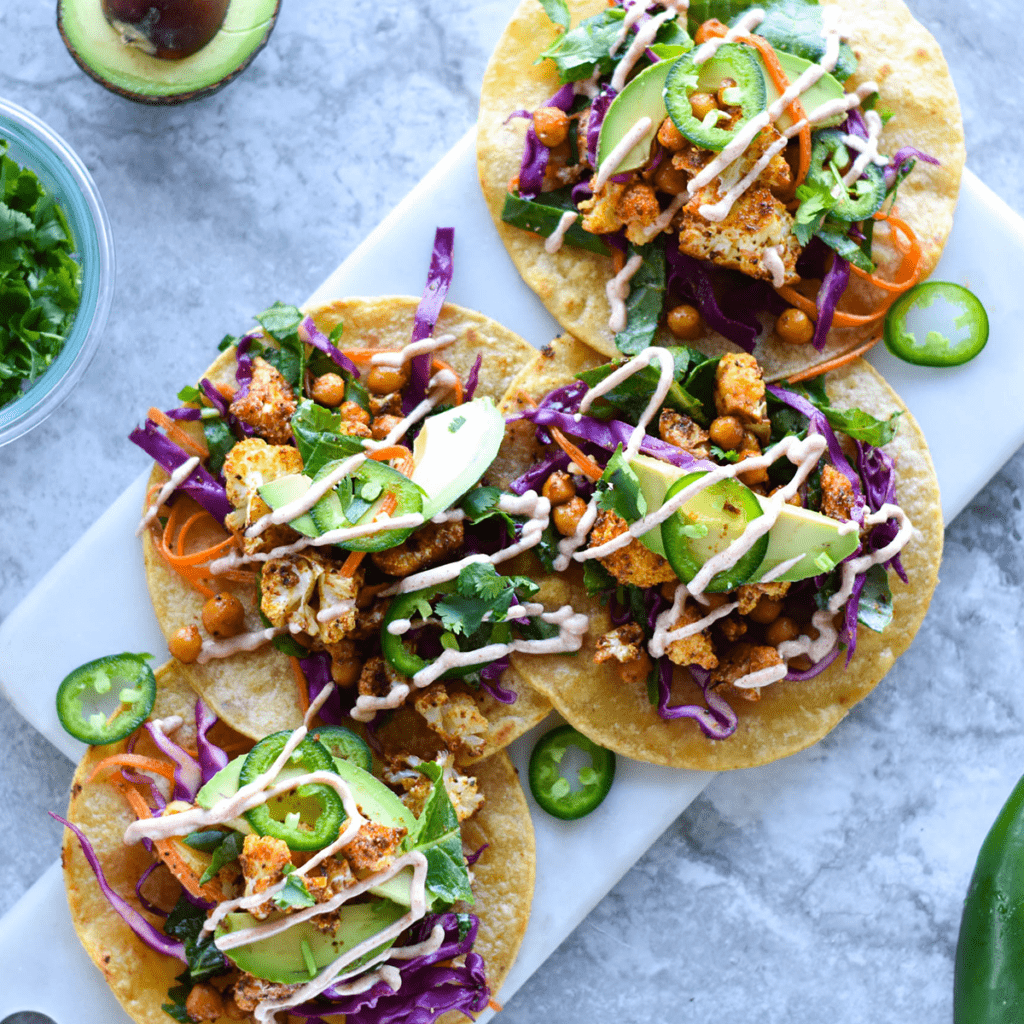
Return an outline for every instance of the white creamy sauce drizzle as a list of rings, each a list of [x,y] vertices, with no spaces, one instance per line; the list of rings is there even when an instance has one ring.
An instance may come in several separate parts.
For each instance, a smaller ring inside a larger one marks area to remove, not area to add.
[[[781,246],[768,247],[764,252],[763,263],[766,269],[771,273],[773,286],[777,288],[784,285],[786,273],[784,263],[780,252]]]
[[[642,265],[643,257],[637,253],[630,257],[620,272],[606,283],[606,294],[611,310],[608,326],[613,333],[617,333],[625,329],[627,322],[627,311],[625,303],[630,293],[629,282]]]
[[[851,594],[856,575],[866,571],[874,565],[884,563],[899,553],[909,540],[913,532],[913,525],[903,509],[896,505],[886,503],[877,512],[868,514],[864,519],[864,527],[880,524],[894,518],[899,522],[898,532],[889,544],[878,550],[849,560],[843,563],[842,585],[839,591],[830,599],[828,610],[835,614],[845,603]]]
[[[786,573],[804,559],[802,554],[785,560],[763,574],[760,579],[760,583],[767,583],[775,580]],[[841,529],[840,533],[846,532]],[[856,522],[852,524],[856,527]]]
[[[890,159],[878,152],[878,142],[884,125],[881,118],[875,110],[867,110],[864,115],[870,137],[866,140],[854,135],[843,135],[842,140],[848,148],[856,151],[858,155],[842,179],[842,186],[836,185],[833,189],[833,195],[837,195],[844,187],[849,187],[862,175],[868,164],[873,163],[878,166],[886,166]]]
[[[854,91],[834,100],[829,101],[820,105],[806,116],[810,124],[816,124],[846,112],[857,106],[868,96],[879,91],[878,85],[873,81],[868,81],[857,87]]]
[[[347,614],[356,608],[356,602],[354,598],[345,599],[335,604],[322,608],[317,612],[316,619],[318,623],[326,623],[331,622]]]
[[[601,69],[599,63],[593,73],[589,78],[583,79],[574,83],[574,95],[582,95],[592,99],[596,98],[600,91],[598,82],[601,75]]]
[[[152,505],[147,509],[136,530],[136,536],[140,535],[156,517],[160,508],[174,492],[191,474],[199,466],[201,459],[194,455],[173,471],[156,496]]]
[[[625,86],[627,77],[648,46],[653,42],[657,33],[664,24],[676,17],[676,10],[668,9],[653,17],[638,29],[628,49],[614,71],[610,84],[616,92],[620,92]]]
[[[672,643],[703,631],[719,619],[725,617],[738,607],[738,602],[726,603],[695,622],[685,625],[673,630],[669,628],[681,615],[689,592],[685,583],[679,582],[670,608],[660,613],[656,619],[654,631],[648,645],[648,650],[652,657],[661,658]]]
[[[545,241],[544,245],[545,251],[551,254],[557,253],[561,248],[563,244],[566,231],[575,223],[579,215],[577,211],[565,211],[561,216],[555,229],[552,233]]]
[[[289,631],[287,627],[269,627],[264,629],[240,634],[225,640],[204,640],[200,653],[197,658],[198,664],[204,664],[212,660],[230,657],[241,652],[252,651],[269,642],[276,637]]]
[[[605,186],[625,157],[635,146],[651,132],[653,125],[651,118],[644,116],[639,119],[626,133],[601,164],[591,184],[592,190],[596,194]]]
[[[758,8],[751,8],[723,37],[712,37],[701,44],[693,54],[693,63],[698,66],[710,60],[717,52],[720,47],[750,34],[765,18],[765,12]]]
[[[613,56],[625,40],[633,26],[637,23],[651,5],[651,0],[627,0],[624,4],[625,15],[620,29],[608,52],[609,56]]]
[[[456,339],[455,334],[446,334],[433,338],[427,338],[420,341],[411,343],[397,351],[383,351],[375,353],[370,357],[370,365],[382,365],[398,368],[420,355],[437,351],[452,344]]]
[[[812,616],[811,624],[820,634],[814,641],[806,634],[799,636],[796,640],[786,641],[778,645],[777,650],[780,656],[787,661],[801,655],[808,655],[814,664],[825,657],[834,647],[838,639],[838,633],[833,626],[832,619],[834,612],[825,610],[816,610]]]
[[[788,674],[788,666],[783,662],[782,664],[774,665],[743,675],[732,681],[733,687],[749,689],[762,687],[781,680]]]
[[[687,201],[689,197],[685,192],[675,196],[668,207],[661,213],[651,225],[644,229],[645,240],[648,241],[664,230],[670,227],[673,218]]]

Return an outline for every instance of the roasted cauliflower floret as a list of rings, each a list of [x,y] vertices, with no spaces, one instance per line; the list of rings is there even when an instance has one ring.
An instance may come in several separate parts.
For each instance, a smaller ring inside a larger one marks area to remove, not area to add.
[[[579,203],[579,210],[584,214],[580,225],[584,230],[596,234],[605,234],[615,232],[624,225],[617,211],[618,202],[626,188],[625,184],[609,181],[598,195]]]
[[[637,244],[645,244],[649,239],[647,230],[660,215],[661,211],[654,189],[649,185],[638,180],[633,180],[627,186],[617,200],[615,210],[617,215],[626,227],[627,238]]]
[[[244,896],[249,896],[264,892],[284,878],[284,868],[291,863],[291,852],[284,841],[273,837],[251,834],[244,837],[242,853],[238,857],[245,882]],[[249,910],[253,917],[263,920],[275,909],[273,902],[269,900]]]
[[[826,463],[822,467],[821,478],[822,499],[821,511],[824,515],[840,521],[846,521],[852,518],[852,512],[855,498],[851,482],[843,473]]]
[[[397,688],[404,686],[408,692],[410,680],[399,672],[388,662],[382,657],[376,656],[367,660],[363,666],[358,682],[358,695],[379,698],[386,698]]]
[[[753,355],[746,353],[728,353],[721,358],[716,371],[715,405],[720,416],[734,416],[751,423],[762,422],[767,416],[765,396],[766,389],[761,368]]]
[[[418,529],[403,544],[371,554],[372,561],[384,572],[396,577],[405,577],[440,560],[445,556],[461,547],[464,539],[464,527],[462,522],[446,522],[441,524],[429,523]]]
[[[626,664],[642,659],[645,648],[644,642],[645,638],[643,629],[636,622],[629,622],[606,633],[597,640],[594,661],[598,663],[614,660],[621,664]]]
[[[417,767],[424,762],[414,754],[399,753],[391,757],[384,775],[388,784],[405,790],[401,800],[417,817],[421,814],[432,789],[432,781]],[[467,820],[484,804],[484,795],[478,791],[476,778],[460,774],[454,766],[454,755],[447,750],[439,753],[435,759],[442,768],[442,781],[460,822]]]
[[[664,407],[660,414],[658,423],[659,435],[665,442],[685,450],[697,458],[709,458],[709,433],[688,416]]]
[[[677,577],[666,559],[648,549],[634,538],[628,545],[599,560],[602,565],[621,583],[647,588],[675,580]],[[597,547],[628,531],[627,521],[610,510],[601,510],[598,514],[595,525],[590,535],[590,547]]]
[[[273,626],[302,632],[328,643],[339,643],[355,626],[355,598],[363,578],[362,568],[350,577],[342,576],[340,567],[318,552],[308,550],[267,561],[261,573],[261,610]],[[328,622],[320,622],[317,617],[318,609],[312,606],[313,595],[317,594],[319,610],[341,607],[345,610]]]
[[[440,737],[449,749],[476,758],[483,752],[485,737],[489,727],[487,720],[480,712],[471,696],[463,692],[448,693],[443,684],[435,684],[417,693],[413,700],[414,708],[424,719],[428,727]]]
[[[408,831],[404,828],[393,828],[368,820],[361,827],[353,840],[341,849],[353,870],[372,874],[384,870],[392,860],[399,845]]]
[[[320,610],[345,608],[344,612],[325,622],[318,622],[320,639],[326,644],[339,642],[354,630],[356,623],[356,597],[364,577],[364,571],[360,568],[352,576],[345,576],[340,566],[335,563],[325,560],[323,564],[323,571],[317,581],[317,588]]]
[[[719,663],[709,629],[705,629],[689,636],[675,640],[667,646],[666,652],[671,661],[680,665],[688,665],[695,664],[707,669],[715,668]],[[680,616],[670,627],[670,631],[674,631],[697,622],[707,614],[706,610],[695,604],[688,604],[683,610]]]
[[[711,685],[732,684],[738,680],[755,672],[781,665],[783,660],[774,646],[758,645],[746,642],[736,642],[722,656],[717,667],[711,670]],[[745,687],[736,687],[734,692],[751,700],[758,700],[760,696],[759,688]]]
[[[763,597],[773,600],[779,600],[787,594],[791,586],[790,582],[778,581],[770,581],[772,582],[741,585],[737,590],[738,612],[742,615],[748,615]]]
[[[233,990],[233,994],[235,1002],[239,1008],[247,1013],[254,1011],[260,1002],[270,999],[282,999],[288,997],[300,988],[300,984],[284,984],[265,981],[247,973],[242,973]]]
[[[290,385],[275,367],[259,356],[253,360],[253,374],[247,393],[234,399],[230,406],[231,413],[254,428],[259,435],[274,444],[285,445],[292,437],[290,419],[297,407],[297,401]]]

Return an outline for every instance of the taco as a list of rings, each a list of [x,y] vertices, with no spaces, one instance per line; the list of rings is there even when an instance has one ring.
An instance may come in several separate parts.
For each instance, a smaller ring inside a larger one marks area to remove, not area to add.
[[[499,450],[504,424],[494,404],[536,349],[485,316],[442,302],[433,286],[420,304],[411,298],[342,299],[307,312],[278,304],[257,317],[263,329],[229,342],[197,387],[181,391],[182,408],[152,417],[131,437],[155,459],[143,534],[147,579],[158,621],[189,681],[224,721],[251,738],[301,722],[304,702],[332,678],[341,688],[323,713],[334,721],[381,719],[407,701],[464,763],[489,755],[541,720],[551,709],[499,653],[489,657],[467,653],[551,631],[546,623],[502,621],[506,610],[528,597],[533,583],[500,578],[489,563],[501,561],[529,518],[489,483],[490,463]],[[413,633],[403,639],[387,615],[401,603]],[[424,663],[456,659],[440,680]],[[421,618],[420,609],[441,603],[443,615]],[[460,603],[474,605],[467,617],[454,607]]]
[[[713,358],[684,347],[649,350],[624,364],[609,364],[577,341],[565,337],[543,352],[510,388],[504,411],[517,420],[521,474],[511,489],[536,488],[551,499],[553,527],[562,535],[555,570],[541,586],[540,600],[586,612],[591,624],[581,652],[512,662],[570,723],[597,743],[633,758],[678,767],[714,770],[760,765],[801,750],[824,736],[876,685],[919,628],[936,583],[944,533],[936,477],[923,435],[899,398],[862,359],[805,385],[766,385],[753,356],[741,352]]]
[[[689,5],[673,1],[523,0],[495,50],[483,81],[477,148],[479,176],[492,217],[517,269],[563,328],[608,357],[637,354],[645,345],[693,341],[706,352],[753,351],[771,381],[863,351],[881,332],[881,319],[894,298],[933,271],[950,231],[965,154],[958,99],[938,44],[899,0],[844,0],[820,7],[815,0],[774,0],[747,11],[742,3],[697,0]],[[795,105],[772,102],[803,87]],[[821,75],[810,89],[799,84]]]
[[[274,801],[227,807],[241,780],[269,770],[299,733],[279,733],[255,744],[216,721],[188,685],[179,663],[172,661],[157,671],[157,700],[147,726],[120,743],[90,748],[76,771],[67,818],[62,862],[72,920],[83,944],[128,1014],[141,1024],[178,1020],[273,1020],[285,1003],[291,1014],[308,1017],[344,1012],[348,1021],[461,1019],[453,1010],[479,1012],[501,985],[525,932],[534,880],[534,838],[528,808],[509,759],[500,753],[464,776],[453,768],[449,754],[424,762],[406,749],[375,758],[356,733],[311,723],[287,767],[249,788],[285,790]],[[317,782],[295,797],[296,779],[315,768]],[[249,941],[237,941],[242,927],[268,933]],[[233,948],[217,948],[231,934]]]

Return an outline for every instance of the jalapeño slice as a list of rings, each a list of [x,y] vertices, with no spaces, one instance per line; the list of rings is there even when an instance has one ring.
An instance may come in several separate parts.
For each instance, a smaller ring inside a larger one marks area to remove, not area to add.
[[[393,519],[406,514],[422,512],[422,490],[406,477],[385,463],[368,459],[351,475],[343,479],[335,489],[325,494],[309,513],[317,530],[322,534],[336,529],[371,523],[380,512],[387,496],[393,493],[396,507],[390,514]],[[385,530],[346,541],[338,546],[351,551],[376,552],[398,545],[412,533],[415,527],[398,530]],[[333,472],[344,460],[336,460],[323,466],[314,477],[315,483]]]
[[[900,359],[913,364],[939,367],[960,365],[974,358],[984,347],[988,340],[989,324],[985,308],[978,298],[965,287],[951,282],[930,282],[914,286],[895,301],[884,320],[884,338],[887,348]]]
[[[372,768],[372,756],[369,746],[353,731],[340,726],[324,725],[312,729],[310,735],[327,749],[333,757],[350,762],[365,771],[370,772]]]
[[[536,744],[530,758],[528,774],[531,792],[541,808],[553,816],[565,820],[578,819],[592,812],[606,797],[614,780],[615,768],[615,754],[596,744],[569,725],[562,725],[547,732]],[[570,746],[590,759],[590,765],[577,769],[575,781],[569,778],[564,762]],[[578,782],[579,788],[573,790],[573,781]]]
[[[336,840],[346,816],[341,798],[331,786],[318,783],[306,783],[246,812],[244,816],[256,833],[283,840],[291,850],[318,850]],[[256,744],[246,757],[239,774],[239,786],[243,787],[270,768],[292,735],[289,729],[272,734]],[[316,771],[336,771],[330,750],[307,735],[300,743],[278,777],[283,780],[290,774],[304,774]]]
[[[762,515],[763,511],[755,493],[734,478],[726,478],[711,485],[696,494],[662,524],[661,530],[666,556],[680,579],[689,583],[709,559],[723,551],[742,534],[752,520]],[[746,582],[759,567],[767,550],[769,539],[767,533],[756,540],[734,565],[716,574],[704,589],[712,593],[729,591]],[[666,493],[665,502],[707,474],[702,470],[679,479]]]
[[[395,597],[390,604],[383,620],[380,633],[382,654],[397,671],[410,678],[432,663],[420,656],[405,639],[408,634],[392,634],[388,628],[391,623],[410,619],[414,626],[417,618],[422,621],[422,612],[439,597],[456,591],[456,581],[450,581],[440,585]],[[442,646],[456,647],[463,651],[475,650],[490,644],[508,643],[511,637],[510,623],[505,622],[485,622],[469,637],[446,632],[441,637]],[[477,671],[490,662],[480,662],[475,664],[451,667],[438,678],[445,679],[465,676]]]
[[[724,149],[747,123],[764,110],[766,105],[766,89],[763,73],[752,48],[736,43],[722,45],[713,57],[700,65],[694,63],[695,49],[680,57],[669,72],[664,91],[665,106],[672,121],[681,134],[699,147],[716,151]],[[702,119],[696,118],[689,99],[696,92],[716,94],[728,79],[736,84],[726,88],[725,96],[729,106],[728,110],[714,109]],[[729,127],[719,127],[719,122],[732,120],[732,115],[738,108],[740,115],[737,121]]]
[[[807,174],[808,182],[832,189],[841,185],[842,175],[858,156],[844,143],[843,132],[837,129],[826,129],[815,133],[810,164]],[[868,218],[880,209],[885,199],[886,191],[884,173],[881,167],[869,161],[860,178],[849,186],[843,186],[832,213],[843,220],[857,222]]]
[[[91,745],[105,745],[127,737],[145,721],[154,706],[156,690],[155,676],[147,661],[152,655],[123,653],[101,658],[82,665],[73,671],[61,682],[56,695],[56,710],[62,726],[70,735]],[[100,706],[100,697],[112,706],[104,711]]]

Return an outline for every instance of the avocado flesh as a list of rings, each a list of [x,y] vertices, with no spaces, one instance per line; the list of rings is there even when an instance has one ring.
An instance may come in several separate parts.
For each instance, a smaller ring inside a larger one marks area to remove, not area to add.
[[[80,67],[101,84],[124,97],[146,103],[167,104],[184,102],[216,91],[242,71],[265,44],[276,21],[279,0],[232,0],[221,28],[207,45],[192,55],[178,60],[159,59],[122,42],[120,35],[105,19],[100,0],[60,0],[58,8],[58,27],[67,47]]]
[[[791,582],[820,575],[824,572],[817,560],[824,554],[836,564],[854,552],[860,540],[855,529],[842,534],[843,523],[811,510],[784,504],[768,535],[769,543],[763,561],[747,582],[757,582],[774,567],[800,554],[803,560],[775,580]],[[649,513],[663,506],[668,488],[689,472],[656,459],[637,454],[629,463],[637,474]],[[638,539],[650,550],[666,558],[659,529],[653,529]],[[768,500],[758,496],[763,508]]]
[[[831,74],[825,73],[820,79],[799,97],[805,112],[809,117],[818,107],[844,97],[845,93],[842,85]],[[813,63],[798,56],[777,50],[776,55],[791,85]],[[766,89],[766,104],[770,107],[780,96],[763,64],[760,54],[755,54],[764,74]],[[814,129],[839,125],[846,119],[847,113],[843,112],[812,125]],[[780,132],[790,127],[793,121],[785,111],[774,124]]]
[[[504,436],[505,420],[489,397],[470,401],[426,419],[414,443],[412,481],[425,491],[422,513],[427,520],[450,506],[477,482],[496,457]]]
[[[258,494],[270,508],[275,510],[299,498],[307,492],[313,481],[303,474],[289,474],[258,487]],[[309,512],[305,513],[288,522],[290,527],[308,537],[316,537],[321,534]]]
[[[830,572],[829,564],[821,556],[828,558],[834,566],[854,552],[859,542],[859,534],[856,528],[841,532],[847,524],[802,507],[784,504],[776,521],[769,533],[769,546],[762,562],[748,582],[756,582],[776,566],[799,555],[804,555],[795,566],[772,580],[793,582]],[[767,504],[766,499],[758,497],[763,507]]]
[[[308,981],[344,953],[387,928],[407,912],[407,908],[385,900],[368,903],[344,904],[338,911],[340,918],[335,933],[328,935],[321,933],[312,920],[300,922],[275,935],[228,950],[225,954],[238,968],[266,981],[283,984],[300,984]],[[216,932],[217,937],[261,924],[248,913],[230,913]],[[342,974],[349,973],[394,944],[392,939],[367,952],[343,968]],[[302,949],[304,942],[315,970],[312,975]]]
[[[652,125],[651,131],[627,153],[616,169],[616,173],[622,173],[642,167],[649,161],[655,136],[667,113],[663,97],[664,83],[675,60],[664,60],[646,69],[629,82],[608,108],[600,131],[597,155],[598,168],[632,127],[643,117],[650,118]]]

